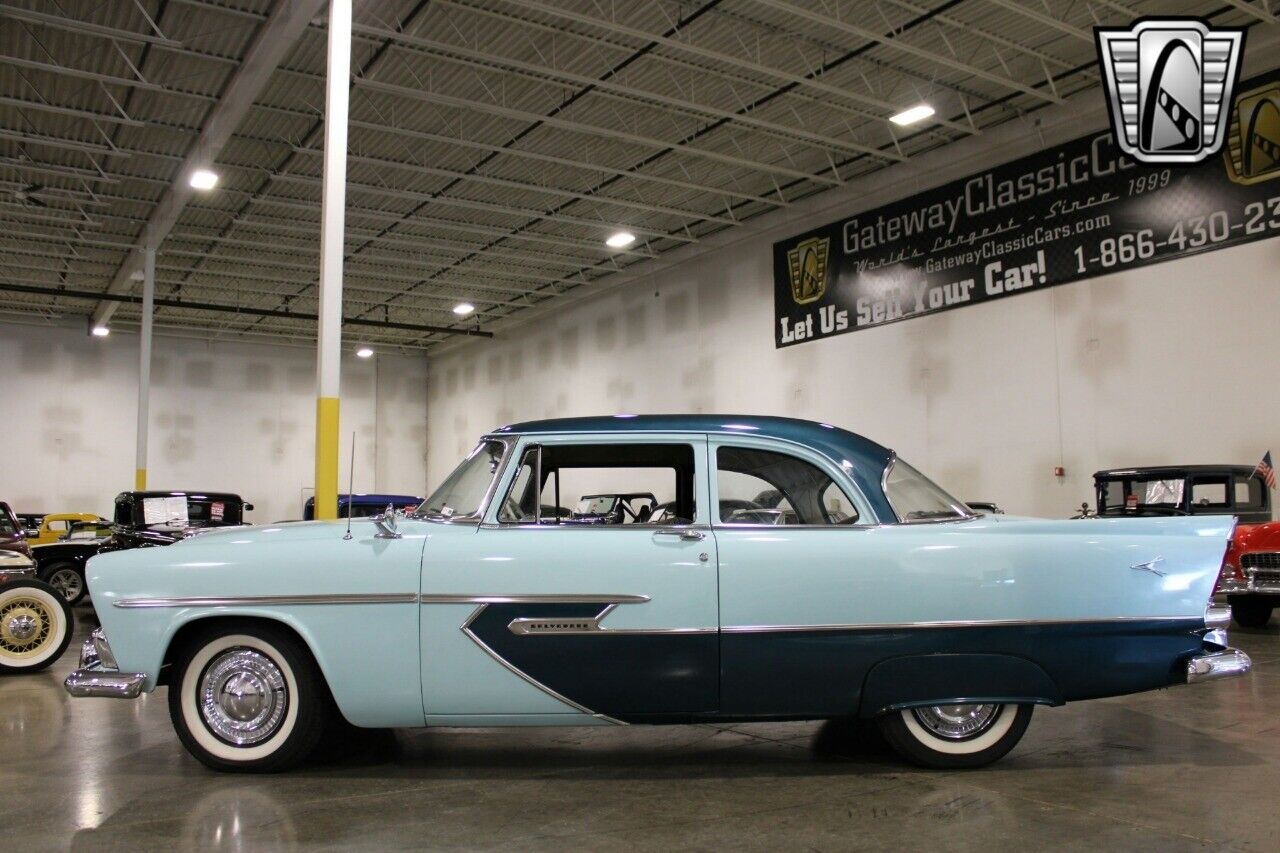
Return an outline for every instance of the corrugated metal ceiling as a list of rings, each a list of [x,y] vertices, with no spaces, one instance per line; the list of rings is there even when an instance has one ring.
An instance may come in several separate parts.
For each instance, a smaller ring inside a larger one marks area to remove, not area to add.
[[[664,0],[625,3],[582,0],[357,0],[350,129],[345,315],[369,321],[483,330],[503,317],[583,288],[662,253],[1098,85],[1091,27],[1126,23],[1143,14],[1199,14],[1240,26],[1268,17],[1263,4],[1116,0]],[[12,286],[103,292],[120,268],[273,6],[268,0],[9,0],[0,11],[0,281]],[[221,183],[189,204],[158,251],[157,295],[164,299],[270,311],[316,311],[326,30],[323,15],[311,24],[274,73],[215,164]],[[157,327],[208,337],[311,339],[314,322],[165,305],[157,310]],[[0,319],[53,323],[91,315],[94,300],[8,291]],[[450,334],[374,325],[346,330],[346,340],[408,350],[428,349]],[[937,120],[917,129],[895,129],[887,116],[923,100],[937,108]],[[640,237],[627,251],[609,250],[603,239],[620,228]],[[139,309],[126,302],[111,320],[118,327],[136,326]],[[451,308],[464,300],[479,310],[460,321]]]

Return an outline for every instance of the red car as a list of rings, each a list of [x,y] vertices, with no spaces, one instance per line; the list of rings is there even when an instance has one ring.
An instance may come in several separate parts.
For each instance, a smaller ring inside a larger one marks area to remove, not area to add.
[[[1273,608],[1280,603],[1280,521],[1257,524],[1241,524],[1237,526],[1225,560],[1216,591],[1227,594],[1234,619],[1243,627],[1264,627],[1270,619]]]

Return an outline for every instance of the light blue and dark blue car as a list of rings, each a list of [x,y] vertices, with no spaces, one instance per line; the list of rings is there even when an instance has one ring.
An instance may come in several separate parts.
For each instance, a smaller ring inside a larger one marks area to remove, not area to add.
[[[974,767],[1004,756],[1022,736],[1034,708],[1244,674],[1250,659],[1226,643],[1227,610],[1209,602],[1235,520],[1210,516],[1096,520],[1088,524],[975,513],[885,447],[832,425],[778,418],[700,415],[579,418],[514,424],[487,434],[441,487],[412,513],[336,522],[304,522],[208,533],[167,547],[99,556],[89,562],[89,585],[102,621],[66,684],[72,695],[133,697],[164,684],[178,737],[199,760],[218,769],[271,770],[293,766],[322,746],[333,714],[358,727],[580,725],[861,718],[875,721],[905,758],[933,767]],[[608,517],[592,510],[600,495],[652,495],[659,506]]]

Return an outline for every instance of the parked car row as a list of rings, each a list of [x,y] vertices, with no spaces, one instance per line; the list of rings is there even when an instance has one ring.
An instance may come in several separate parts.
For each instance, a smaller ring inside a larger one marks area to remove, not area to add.
[[[74,623],[70,608],[56,590],[36,578],[36,562],[25,540],[22,524],[7,503],[0,502],[0,672],[31,672],[46,668],[62,654],[69,642]]]

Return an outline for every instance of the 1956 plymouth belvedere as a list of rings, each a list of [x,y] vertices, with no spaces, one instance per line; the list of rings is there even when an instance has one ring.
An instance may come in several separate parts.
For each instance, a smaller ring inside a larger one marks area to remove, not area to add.
[[[722,416],[619,416],[519,423],[488,434],[437,491],[412,513],[345,522],[312,522],[216,531],[161,548],[100,555],[88,562],[89,585],[102,621],[66,684],[72,695],[133,697],[167,684],[170,714],[180,740],[199,760],[216,769],[275,770],[296,764],[320,746],[330,723],[370,727],[560,725],[875,718],[894,747],[910,760],[934,767],[977,767],[1008,753],[1027,727],[1034,706],[1143,691],[1248,672],[1249,657],[1227,646],[1225,609],[1208,606],[1234,520],[1207,516],[1102,520],[1093,524],[976,515],[888,449],[831,425],[777,418]],[[646,493],[669,507],[658,524],[638,516],[560,513],[586,495]],[[762,499],[775,513],[762,521],[739,509]]]

